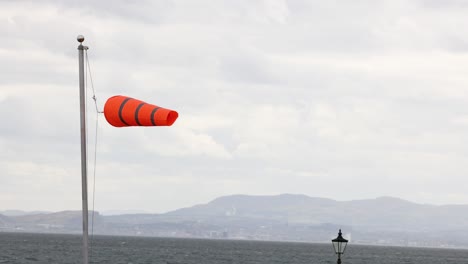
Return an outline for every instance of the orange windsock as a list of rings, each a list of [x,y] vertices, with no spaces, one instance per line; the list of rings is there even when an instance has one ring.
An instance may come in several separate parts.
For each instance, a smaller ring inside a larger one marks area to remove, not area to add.
[[[104,115],[109,124],[116,127],[135,126],[170,126],[175,122],[178,117],[178,113],[175,111],[163,108],[155,105],[149,104],[139,100],[125,96],[117,95],[108,99],[104,107]]]

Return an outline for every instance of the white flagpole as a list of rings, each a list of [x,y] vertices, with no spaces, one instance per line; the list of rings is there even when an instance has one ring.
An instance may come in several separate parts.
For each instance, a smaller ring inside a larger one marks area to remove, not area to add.
[[[79,53],[79,75],[80,113],[81,135],[81,163],[82,185],[82,206],[83,228],[83,246],[82,250],[83,258],[83,264],[88,264],[88,201],[87,178],[87,162],[86,129],[86,123],[85,92],[84,69],[84,51],[89,47],[81,45],[85,38],[80,34],[77,38],[78,42],[80,43],[78,47]]]

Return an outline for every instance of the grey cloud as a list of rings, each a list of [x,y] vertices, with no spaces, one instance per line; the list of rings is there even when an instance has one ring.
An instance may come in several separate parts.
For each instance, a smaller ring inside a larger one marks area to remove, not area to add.
[[[81,1],[67,0],[52,0],[42,1],[39,5],[36,1],[25,0],[13,1],[17,4],[29,4],[35,6],[43,6],[44,4],[58,8],[62,11],[78,10],[81,15],[86,16],[88,15],[104,17],[110,16],[128,19],[133,19],[139,21],[151,23],[158,23],[162,21],[162,17],[173,7],[173,1],[169,0],[152,1],[144,0],[136,2],[123,0],[111,1],[113,2],[85,0]]]
[[[353,199],[390,195],[417,201],[443,203],[457,197],[457,202],[466,202],[463,194],[466,135],[466,78],[463,69],[467,66],[463,57],[464,31],[459,29],[467,18],[457,10],[439,14],[419,2],[397,1],[361,1],[357,2],[291,1],[231,1],[190,3],[175,1],[116,2],[86,1],[80,6],[72,1],[20,2],[0,3],[7,15],[0,27],[0,31],[6,36],[0,56],[4,62],[0,83],[0,119],[9,124],[0,128],[0,146],[8,151],[1,153],[0,170],[9,178],[0,184],[12,198],[40,192],[34,182],[52,193],[40,200],[46,207],[33,209],[71,209],[79,199],[79,132],[76,34],[85,34],[98,98],[101,108],[108,96],[124,94],[179,111],[179,120],[170,128],[112,128],[101,115],[98,160],[99,208],[139,208],[155,211],[167,210],[209,200],[219,195],[234,193],[267,194],[288,192],[342,199]],[[16,204],[24,209],[31,205],[22,197]],[[177,201],[170,200],[175,192],[181,194]],[[52,201],[58,196],[64,196],[63,202]],[[90,132],[95,120],[90,119]],[[167,203],[146,203],[158,200]]]
[[[49,53],[49,56],[36,56],[41,52],[31,52],[26,50],[8,54],[0,54],[0,59],[2,59],[2,66],[0,66],[0,85],[8,86],[12,85],[13,86],[20,84],[50,84],[55,86],[60,85],[66,85],[72,83],[76,77],[74,72],[71,71],[70,63],[72,61],[58,57],[54,54]]]
[[[460,0],[439,1],[436,0],[420,0],[421,4],[426,7],[437,8],[466,8],[468,7],[468,3],[466,1]]]
[[[261,56],[255,55],[251,55],[247,52],[237,51],[231,55],[220,58],[220,69],[221,73],[225,76],[226,81],[231,82],[268,84],[271,83],[276,83],[279,81],[278,76],[275,76],[271,70],[269,70],[270,65],[267,59]]]

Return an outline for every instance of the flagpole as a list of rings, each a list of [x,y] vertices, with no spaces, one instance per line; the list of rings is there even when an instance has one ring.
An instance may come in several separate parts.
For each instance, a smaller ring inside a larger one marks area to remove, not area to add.
[[[85,92],[84,69],[84,50],[88,50],[88,46],[83,46],[82,43],[84,40],[84,36],[80,35],[77,38],[78,42],[80,43],[78,47],[79,55],[79,81],[80,107],[81,141],[81,163],[82,185],[82,207],[83,229],[83,246],[82,250],[83,258],[83,264],[88,264],[88,201],[87,178],[87,162],[86,129],[86,121]]]

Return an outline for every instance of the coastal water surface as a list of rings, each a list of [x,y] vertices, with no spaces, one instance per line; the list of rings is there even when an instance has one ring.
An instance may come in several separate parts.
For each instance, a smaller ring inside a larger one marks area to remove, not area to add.
[[[248,241],[157,238],[127,237],[96,236],[93,240],[90,263],[135,264],[245,264],[278,264],[282,263],[295,264],[336,263],[336,258],[331,244],[320,244],[298,243]],[[21,264],[44,263],[53,264],[81,263],[81,237],[72,235],[5,233],[0,233],[0,263],[16,263]],[[468,263],[468,250],[415,248],[362,246],[350,244],[343,259],[343,264],[412,264],[452,264]]]

